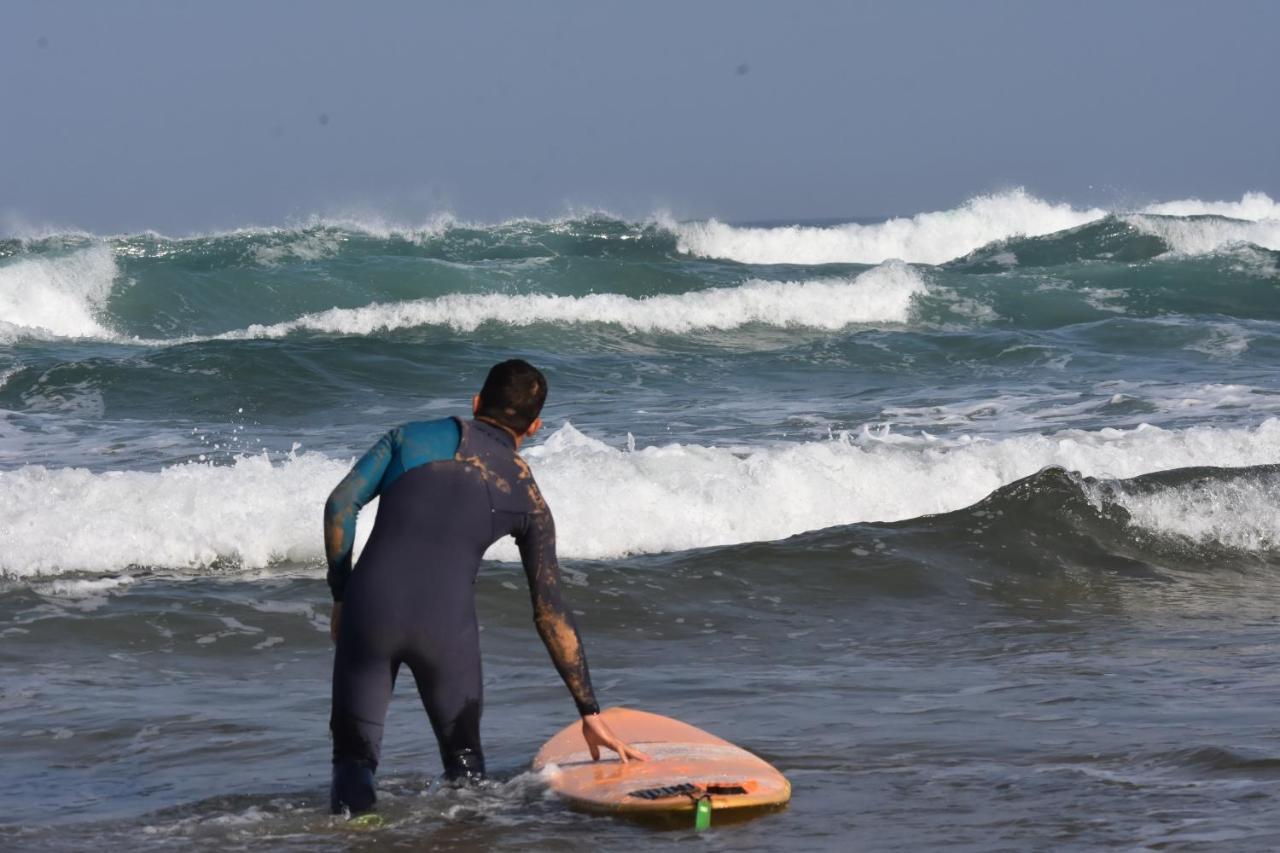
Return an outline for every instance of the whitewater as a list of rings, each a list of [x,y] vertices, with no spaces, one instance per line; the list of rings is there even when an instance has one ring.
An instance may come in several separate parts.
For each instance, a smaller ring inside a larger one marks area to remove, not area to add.
[[[565,558],[595,560],[776,539],[815,529],[869,521],[894,521],[959,510],[1014,481],[1051,465],[1111,480],[1175,468],[1210,465],[1234,467],[1261,465],[1280,459],[1280,419],[1270,418],[1254,429],[1224,430],[1201,426],[1175,432],[1154,427],[1016,437],[999,440],[941,440],[882,431],[757,449],[676,444],[640,448],[612,446],[565,424],[527,456],[557,519],[560,551]],[[192,573],[263,568],[279,563],[316,564],[323,560],[317,509],[353,461],[302,452],[273,463],[265,454],[239,457],[230,465],[190,462],[153,473],[24,467],[0,473],[0,515],[7,519],[12,542],[0,558],[0,571],[17,578],[73,571],[122,572],[153,564]],[[1212,500],[1204,513],[1187,509],[1206,502],[1202,495],[1179,496],[1175,488],[1168,497],[1141,500],[1140,525],[1199,538],[1214,530],[1218,539],[1245,547],[1271,547],[1280,541],[1280,514],[1274,511],[1275,489],[1220,510]],[[490,559],[517,560],[515,544],[504,540],[489,551]],[[376,501],[363,515],[356,547],[362,547],[376,513]]]

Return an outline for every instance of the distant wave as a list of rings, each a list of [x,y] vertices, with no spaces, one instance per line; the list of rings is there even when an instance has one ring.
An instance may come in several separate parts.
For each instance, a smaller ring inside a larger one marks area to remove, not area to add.
[[[1253,221],[1271,220],[1276,221],[1280,220],[1280,204],[1262,192],[1246,192],[1239,201],[1204,201],[1197,199],[1190,199],[1151,204],[1144,207],[1141,212],[1173,217],[1214,216]]]
[[[839,329],[855,324],[908,322],[913,300],[928,289],[922,276],[904,263],[889,263],[852,277],[795,281],[750,280],[739,286],[635,298],[617,294],[562,296],[543,294],[450,294],[442,297],[322,311],[277,324],[259,324],[213,336],[184,336],[161,340],[128,337],[108,329],[92,318],[110,291],[111,255],[99,246],[62,260],[39,262],[46,269],[36,278],[25,269],[15,269],[11,291],[6,295],[4,278],[0,277],[0,300],[11,295],[10,323],[0,327],[0,343],[23,337],[79,337],[145,345],[188,343],[212,340],[272,339],[303,332],[346,335],[366,335],[427,326],[441,326],[468,333],[488,323],[520,327],[541,324],[610,324],[630,331],[680,334],[706,330],[732,330],[752,323],[785,328]],[[74,284],[85,285],[77,295]]]
[[[1249,221],[1223,218],[1219,215],[1205,215],[1192,218],[1181,218],[1167,215],[1135,214],[1124,218],[1140,231],[1157,237],[1165,243],[1171,253],[1182,255],[1202,255],[1217,252],[1232,246],[1257,246],[1272,250],[1280,250],[1280,214],[1268,219]]]
[[[809,530],[866,521],[893,521],[958,510],[1050,464],[1095,477],[1119,478],[1200,465],[1248,466],[1280,459],[1280,419],[1271,418],[1254,428],[1112,429],[946,442],[881,432],[753,448],[671,444],[630,450],[614,447],[566,425],[526,454],[556,515],[562,556],[577,559],[600,559],[781,538]],[[231,465],[186,464],[152,472],[123,471],[106,473],[27,466],[0,473],[0,511],[10,535],[0,555],[0,573],[16,577],[151,566],[201,572],[225,566],[265,567],[280,561],[319,564],[323,557],[316,510],[351,462],[304,452],[274,464],[264,456],[244,456]],[[1272,492],[1218,493],[1192,490],[1122,496],[1139,525],[1199,539],[1209,538],[1234,547],[1273,548],[1280,537]],[[515,547],[507,540],[494,546],[492,557],[515,560]],[[373,507],[362,513],[361,537],[367,534]]]
[[[550,221],[516,220],[487,227],[446,218],[410,227],[369,218],[312,220],[305,227],[239,230],[176,240],[151,233],[108,238],[66,233],[0,242],[0,345],[24,339],[82,338],[149,345],[227,338],[275,338],[295,333],[362,334],[430,325],[470,331],[486,324],[609,324],[640,332],[682,333],[762,324],[783,328],[841,329],[856,323],[908,323],[918,297],[948,293],[976,310],[968,319],[1004,317],[971,298],[992,283],[938,282],[907,263],[946,264],[944,273],[1005,272],[1021,267],[1050,267],[1092,260],[1131,263],[1167,257],[1169,264],[1207,255],[1228,258],[1238,292],[1225,293],[1198,268],[1179,278],[1175,290],[1144,302],[1150,312],[1179,313],[1184,305],[1241,316],[1270,318],[1275,311],[1246,291],[1275,278],[1280,264],[1280,204],[1257,192],[1234,202],[1169,201],[1123,215],[1050,203],[1019,190],[970,200],[958,208],[870,225],[741,227],[716,222],[631,223],[601,215]],[[771,270],[750,271],[700,258],[799,266],[833,262],[880,265],[872,270],[833,270],[827,275]],[[952,322],[953,317],[924,313],[925,322]],[[672,280],[682,282],[683,292],[665,292]]]
[[[895,258],[911,262],[937,264],[956,258],[989,243],[1016,235],[1041,235],[1069,229],[1108,215],[1101,209],[1078,210],[1066,204],[1050,204],[1020,189],[998,194],[975,197],[956,209],[918,214],[910,218],[897,218],[875,224],[848,224],[833,226],[738,227],[713,220],[669,225],[677,233],[679,250],[698,256],[731,259],[742,263],[776,264],[878,263]]]
[[[771,264],[879,263],[892,257],[916,263],[937,264],[956,259],[985,246],[1018,237],[1038,237],[1072,229],[1108,217],[1108,211],[1098,208],[1082,209],[1047,202],[1020,190],[977,197],[956,208],[866,225],[755,227],[734,226],[715,221],[669,224],[676,233],[680,250],[697,256],[728,259],[744,263]],[[1249,193],[1239,202],[1176,201],[1148,206],[1129,219],[1138,228],[1168,241],[1171,251],[1190,254],[1207,253],[1235,243],[1246,242],[1280,250],[1280,206],[1262,193]],[[1219,216],[1219,220],[1207,223],[1185,217]],[[1248,221],[1228,222],[1222,216]]]
[[[429,325],[447,326],[460,331],[471,331],[488,322],[524,326],[541,323],[568,324],[593,323],[617,325],[632,331],[682,333],[704,330],[728,330],[755,323],[781,327],[839,329],[855,323],[906,323],[913,298],[925,292],[926,286],[919,274],[903,263],[889,263],[852,278],[789,282],[751,280],[740,286],[637,298],[612,293],[578,296],[482,294],[474,295],[455,294],[428,300],[372,305],[354,309],[335,309],[268,326],[257,325],[218,337],[225,339],[276,338],[300,331],[361,335]]]

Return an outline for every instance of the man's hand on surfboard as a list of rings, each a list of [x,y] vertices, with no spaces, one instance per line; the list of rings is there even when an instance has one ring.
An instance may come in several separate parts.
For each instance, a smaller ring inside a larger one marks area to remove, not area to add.
[[[598,714],[592,714],[582,717],[582,732],[593,760],[599,761],[600,757],[600,748],[604,747],[617,753],[621,762],[625,763],[632,759],[639,761],[648,761],[648,756],[631,747],[617,738]]]

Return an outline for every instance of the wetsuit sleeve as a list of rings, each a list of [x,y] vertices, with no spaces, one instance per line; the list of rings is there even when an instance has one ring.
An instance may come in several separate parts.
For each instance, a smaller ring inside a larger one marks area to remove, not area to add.
[[[331,493],[325,505],[324,516],[325,547],[328,566],[327,580],[335,601],[342,601],[346,584],[352,569],[352,559],[357,517],[360,509],[377,495],[384,475],[392,457],[395,446],[394,431],[385,435],[356,462],[352,469]]]
[[[534,612],[535,624],[556,668],[573,697],[580,715],[599,713],[599,706],[594,695],[582,642],[571,614],[561,595],[561,579],[556,552],[554,520],[549,510],[543,509],[527,514],[524,526],[515,536],[528,581]]]

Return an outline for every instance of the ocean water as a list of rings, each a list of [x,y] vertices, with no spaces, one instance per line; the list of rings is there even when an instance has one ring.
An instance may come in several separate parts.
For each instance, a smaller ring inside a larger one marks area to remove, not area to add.
[[[538,745],[573,718],[573,706],[536,638],[513,546],[498,542],[477,581],[485,658],[485,742],[495,784],[477,792],[441,789],[434,743],[411,686],[402,682],[391,708],[381,783],[386,827],[362,833],[327,815],[329,646],[320,516],[323,499],[358,454],[394,423],[463,413],[492,362],[519,355],[544,368],[551,384],[545,430],[525,452],[557,518],[564,572],[602,701],[677,716],[760,753],[793,781],[788,810],[701,835],[705,849],[890,850],[1269,850],[1280,846],[1280,610],[1280,204],[1257,192],[1235,201],[1177,200],[1130,210],[1081,209],[1015,190],[900,219],[821,224],[625,221],[606,215],[482,225],[444,217],[418,225],[334,218],[206,235],[27,233],[0,242],[0,817],[6,849],[664,849],[693,835],[566,811],[527,766]]]

